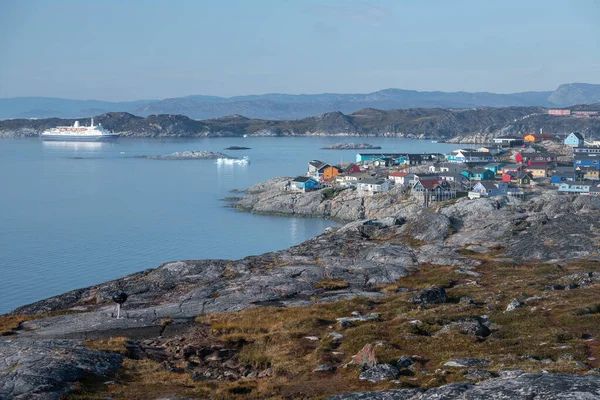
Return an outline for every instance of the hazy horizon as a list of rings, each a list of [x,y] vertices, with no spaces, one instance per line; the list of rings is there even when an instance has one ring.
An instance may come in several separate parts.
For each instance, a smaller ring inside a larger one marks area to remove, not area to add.
[[[453,2],[342,1],[335,0],[283,2],[274,0],[213,2],[177,0],[172,2],[148,1],[143,3],[108,0],[101,2],[23,0],[8,0],[0,3],[0,47],[4,62],[0,64],[0,98],[25,97],[49,97],[69,99],[116,101],[149,100],[198,95],[226,97],[260,94],[370,93],[389,88],[423,91],[514,93],[530,91],[551,91],[565,83],[597,81],[600,74],[600,26],[594,19],[600,12],[600,3],[592,0],[569,2],[532,0],[527,2],[512,0],[497,3],[463,0]]]

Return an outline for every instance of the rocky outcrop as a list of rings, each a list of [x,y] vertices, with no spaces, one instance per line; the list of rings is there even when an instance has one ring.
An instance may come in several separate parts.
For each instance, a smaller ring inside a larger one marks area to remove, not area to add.
[[[543,194],[529,200],[494,198],[472,200],[462,199],[437,205],[434,209],[425,209],[392,192],[389,197],[373,197],[372,202],[364,200],[361,213],[380,217],[357,220],[339,228],[330,228],[325,233],[289,249],[236,260],[191,260],[172,262],[119,279],[90,287],[76,290],[16,309],[12,314],[42,314],[59,310],[63,315],[29,320],[22,323],[9,343],[4,338],[0,342],[27,348],[30,343],[46,340],[113,337],[121,332],[145,331],[148,335],[160,336],[166,319],[176,326],[208,313],[237,311],[252,307],[269,306],[304,306],[353,298],[381,299],[394,284],[418,269],[439,266],[456,271],[474,285],[479,280],[473,268],[481,264],[479,257],[510,263],[534,261],[556,264],[561,260],[593,259],[599,256],[597,245],[600,235],[594,227],[600,224],[600,197],[565,196],[554,193]],[[486,338],[494,328],[482,317],[471,315],[467,318],[447,318],[438,323],[444,327],[436,333],[422,329],[414,330],[441,340],[448,334],[475,335],[477,340]],[[458,299],[448,299],[442,285],[419,292],[415,290],[405,295],[406,305],[414,295],[416,306],[443,308],[458,303]],[[557,286],[574,285],[571,289],[578,290],[595,285],[600,278],[583,268],[559,274],[551,281]],[[354,313],[349,316],[341,316],[335,329],[345,330],[363,324],[374,324],[383,319],[377,312]],[[445,367],[462,368],[487,368],[488,362],[451,357]],[[118,289],[130,294],[119,319],[115,318],[111,295]],[[487,306],[503,311],[513,297],[524,298],[523,302],[533,309],[536,300],[520,295],[487,301]],[[446,389],[471,391],[481,386],[462,384]],[[257,186],[250,198],[261,199],[265,186]],[[459,305],[469,310],[481,306],[467,299]],[[408,372],[410,366],[405,359],[398,373]],[[285,179],[278,179],[266,186],[285,185]],[[497,366],[497,360],[491,357],[490,366]],[[70,382],[70,375],[65,373],[64,382]],[[330,202],[330,213],[338,213]],[[436,393],[413,391],[404,393]],[[321,195],[315,191],[307,196]],[[332,339],[321,335],[325,342]],[[333,281],[337,285],[323,285]]]
[[[333,396],[327,400],[424,400],[445,399],[476,399],[547,400],[558,400],[567,398],[581,400],[593,399],[600,397],[600,375],[535,374],[523,374],[516,378],[496,378],[483,381],[478,384],[454,383],[431,389],[403,389],[374,392],[352,393]]]
[[[106,377],[113,373],[120,367],[123,356],[115,353],[91,350],[82,346],[79,341],[55,339],[47,340],[19,338],[0,340],[0,398],[7,400],[20,399],[57,400],[70,391],[75,383],[83,377]]]
[[[322,150],[356,150],[377,149],[381,149],[381,146],[376,146],[366,143],[335,143],[337,144],[330,145],[322,148]]]
[[[165,155],[152,155],[136,156],[136,158],[143,158],[157,160],[198,160],[207,159],[212,160],[220,158],[229,158],[229,156],[225,154],[219,152],[205,151],[183,151]]]

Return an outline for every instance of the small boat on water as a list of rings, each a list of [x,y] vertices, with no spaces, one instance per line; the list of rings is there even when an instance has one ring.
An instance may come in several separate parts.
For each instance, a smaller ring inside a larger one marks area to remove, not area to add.
[[[228,158],[218,158],[215,162],[219,165],[246,165],[250,164],[250,159],[246,156],[240,159]]]
[[[95,142],[114,141],[118,139],[120,135],[112,133],[101,126],[100,124],[94,127],[93,118],[91,120],[90,126],[80,126],[79,121],[75,121],[74,126],[59,126],[54,128],[48,129],[41,133],[40,137],[45,141],[66,141],[89,142]]]

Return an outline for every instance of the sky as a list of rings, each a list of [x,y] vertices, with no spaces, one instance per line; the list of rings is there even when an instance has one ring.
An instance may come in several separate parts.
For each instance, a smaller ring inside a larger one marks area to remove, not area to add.
[[[0,0],[0,97],[39,96],[118,101],[200,95],[229,96],[270,93],[367,93],[387,88],[451,91],[486,91],[500,93],[553,90],[560,84],[575,82],[600,83],[600,1],[592,0],[451,0],[310,1],[296,0],[168,0]]]

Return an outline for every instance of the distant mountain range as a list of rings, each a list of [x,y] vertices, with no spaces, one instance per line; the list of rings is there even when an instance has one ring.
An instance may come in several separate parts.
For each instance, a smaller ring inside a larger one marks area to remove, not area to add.
[[[95,123],[100,123],[106,128],[127,137],[232,137],[255,136],[358,136],[426,138],[463,141],[467,140],[486,141],[495,136],[536,132],[543,128],[544,133],[565,134],[579,130],[588,140],[600,137],[600,117],[554,116],[548,115],[545,107],[507,107],[460,110],[433,108],[417,108],[402,110],[387,110],[365,109],[348,114],[337,111],[297,120],[282,120],[252,119],[238,115],[202,120],[195,120],[183,115],[165,114],[142,117],[123,112],[110,112],[95,117]],[[75,119],[20,119],[0,120],[0,137],[11,137],[38,136],[43,130],[60,125],[72,125]],[[572,110],[600,111],[600,104],[573,106]],[[89,125],[89,119],[79,119],[82,124]]]
[[[328,94],[302,95],[274,94],[239,96],[228,98],[209,96],[191,96],[157,100],[143,100],[127,102],[111,102],[91,100],[86,101],[52,98],[29,97],[0,99],[0,119],[19,118],[80,118],[112,112],[124,112],[143,117],[151,115],[168,114],[183,115],[193,119],[219,118],[230,115],[241,115],[250,118],[281,120],[292,120],[337,111],[347,114],[368,108],[383,110],[422,108],[438,108],[465,109],[483,107],[535,106],[546,107],[564,107],[580,104],[600,103],[600,84],[571,83],[561,85],[554,91],[499,94],[484,92],[471,93],[467,92],[425,92],[397,89],[387,89],[367,94]]]

